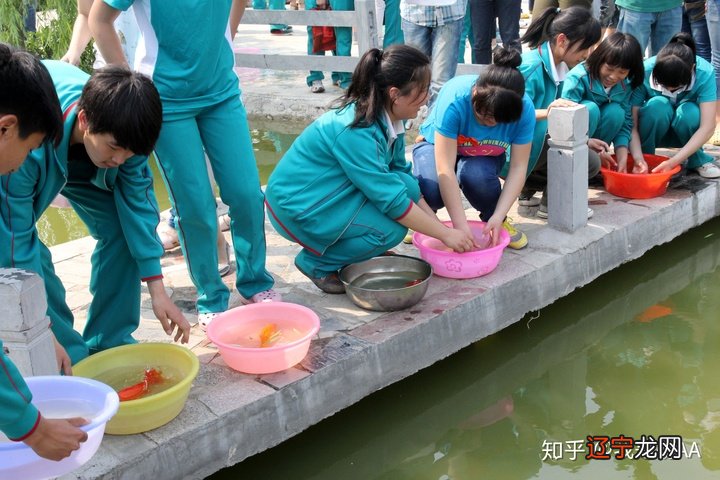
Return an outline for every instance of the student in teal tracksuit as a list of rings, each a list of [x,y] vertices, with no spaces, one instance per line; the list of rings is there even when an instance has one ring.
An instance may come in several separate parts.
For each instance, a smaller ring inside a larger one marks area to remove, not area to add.
[[[587,58],[590,48],[600,40],[601,28],[598,20],[593,17],[590,10],[580,7],[572,7],[565,9],[547,9],[538,18],[534,17],[530,26],[521,39],[521,43],[527,43],[531,50],[523,54],[520,69],[526,81],[526,93],[532,100],[536,110],[536,122],[528,167],[528,178],[520,197],[520,205],[540,205],[538,216],[547,218],[547,210],[545,202],[536,202],[533,198],[536,191],[545,191],[547,184],[547,117],[549,110],[555,107],[574,106],[576,103],[560,98],[562,86],[568,71]],[[599,171],[600,161],[598,157],[591,155],[589,159],[589,176],[595,176]],[[507,173],[510,164],[506,164],[503,174]]]
[[[601,160],[607,166],[616,167],[619,172],[626,172],[628,149],[633,126],[631,100],[632,90],[642,85],[644,76],[643,57],[638,41],[631,35],[615,32],[604,39],[590,55],[586,61],[572,69],[563,83],[562,98],[584,105],[588,110],[589,116],[588,147],[599,152]],[[635,160],[633,169],[634,173],[647,173],[647,166],[639,150],[632,156]],[[617,162],[609,153],[610,143],[614,146]]]
[[[720,169],[713,162],[713,158],[703,151],[702,147],[715,131],[715,114],[717,93],[713,67],[706,61],[696,55],[695,44],[688,33],[677,33],[658,55],[645,60],[645,79],[643,85],[634,91],[632,99],[633,113],[636,118],[633,140],[642,145],[642,152],[654,154],[656,147],[679,147],[672,157],[658,165],[653,171],[666,171],[686,161],[686,167],[697,171],[704,178],[720,178]]]
[[[425,104],[430,80],[429,58],[413,47],[395,44],[386,50],[372,49],[363,55],[353,73],[351,85],[339,107],[324,114],[304,130],[281,160],[271,176],[266,191],[266,205],[272,224],[281,235],[303,247],[295,260],[296,267],[326,293],[342,293],[344,288],[336,273],[343,266],[380,255],[402,241],[408,227],[439,239],[458,252],[473,248],[473,238],[462,231],[448,228],[439,222],[420,195],[419,187],[405,158],[405,149],[403,120],[415,117],[420,107]]]
[[[28,53],[16,50],[8,45],[0,43],[0,144],[0,175],[5,175],[17,169],[26,158],[31,149],[38,147],[45,139],[57,143],[62,137],[62,114],[51,78],[44,66],[34,57]],[[6,355],[0,338],[0,427],[0,431],[12,440],[26,442],[40,457],[57,460],[67,457],[87,439],[87,434],[78,427],[86,423],[84,419],[45,419],[32,403],[32,396],[20,373]],[[2,242],[0,248],[9,249],[12,245]]]
[[[94,2],[89,20],[96,42],[108,63],[125,63],[113,22],[119,13],[132,5],[141,31],[141,55],[136,55],[135,69],[152,76],[163,102],[163,125],[155,152],[178,218],[178,232],[190,276],[198,292],[199,323],[204,327],[218,313],[228,309],[229,291],[218,273],[216,198],[206,175],[205,152],[208,157],[224,203],[228,205],[236,264],[236,287],[244,303],[281,300],[280,294],[271,289],[275,281],[265,268],[266,252],[264,229],[263,195],[255,162],[245,109],[241,101],[238,78],[234,70],[234,58],[231,42],[245,6],[245,0],[214,0],[210,2],[191,0],[106,0]]]
[[[352,43],[352,27],[334,27],[336,47],[332,54],[339,56],[350,56]],[[315,9],[324,10],[328,8],[339,11],[354,10],[354,0],[306,0],[305,5],[306,10],[311,10]],[[324,86],[321,84],[324,77],[323,71],[311,71],[305,80],[313,93],[320,93],[324,92]],[[348,88],[350,81],[352,75],[348,72],[332,72],[332,83],[344,90]],[[307,50],[309,55],[325,55],[325,51],[313,52],[313,43],[312,26],[307,26],[308,40]],[[394,6],[398,11],[394,20],[399,30],[399,0],[391,0],[398,3]]]
[[[38,273],[44,279],[48,300],[48,312],[54,333],[74,363],[95,352],[134,341],[132,334],[139,324],[141,280],[146,282],[152,299],[153,310],[168,334],[176,327],[187,342],[190,325],[165,292],[160,264],[163,249],[155,232],[159,217],[147,157],[153,146],[161,125],[161,104],[156,90],[148,78],[117,66],[97,71],[90,77],[76,67],[60,61],[46,61],[63,109],[63,139],[57,147],[47,143],[32,152],[23,165],[16,172],[2,177],[0,187],[1,241],[13,248],[0,250],[0,265],[27,269]],[[35,224],[59,192],[66,197],[97,242],[91,261],[90,291],[93,295],[83,336],[73,329],[73,315],[65,301],[65,290],[54,269],[50,251],[40,240]]]

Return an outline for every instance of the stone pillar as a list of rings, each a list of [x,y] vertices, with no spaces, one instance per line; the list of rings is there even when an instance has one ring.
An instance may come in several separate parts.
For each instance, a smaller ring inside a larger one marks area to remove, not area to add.
[[[587,108],[580,105],[572,107],[552,108],[548,116],[549,147],[548,156],[548,224],[559,230],[573,232],[587,224],[588,158],[587,136],[589,120]]]
[[[378,28],[377,24],[374,0],[356,0],[354,1],[357,22],[355,26],[355,36],[358,42],[358,50],[360,57],[368,50],[372,48],[381,48],[378,38]]]
[[[50,319],[46,316],[47,300],[43,281],[36,273],[20,269],[0,268],[0,338],[8,355],[23,376],[50,375],[60,373],[56,360],[53,337],[50,327]]]

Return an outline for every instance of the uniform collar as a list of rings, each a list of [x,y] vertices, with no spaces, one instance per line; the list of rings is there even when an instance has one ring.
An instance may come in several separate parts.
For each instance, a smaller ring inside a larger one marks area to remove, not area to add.
[[[569,70],[567,65],[563,60],[556,68],[553,55],[550,46],[549,42],[547,42],[539,46],[539,50],[544,46],[547,50],[547,54],[549,62],[550,74],[552,78],[556,85],[558,85],[563,82],[566,78]],[[541,53],[542,56],[542,50]]]
[[[392,121],[390,116],[386,109],[383,109],[383,113],[384,121],[386,125],[388,136],[388,145],[392,145],[398,136],[405,133],[405,130],[403,122],[399,120],[394,122]]]

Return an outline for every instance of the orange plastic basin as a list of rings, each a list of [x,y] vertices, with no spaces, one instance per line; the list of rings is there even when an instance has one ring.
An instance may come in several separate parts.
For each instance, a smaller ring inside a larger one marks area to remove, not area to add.
[[[667,172],[643,174],[621,173],[601,166],[601,174],[602,174],[606,191],[619,197],[634,199],[644,199],[656,197],[663,195],[666,191],[671,177],[680,171],[681,168],[679,164]],[[643,154],[644,158],[650,171],[662,162],[668,159],[669,157],[650,154]],[[627,166],[628,172],[632,171],[634,163],[631,155],[628,155]]]

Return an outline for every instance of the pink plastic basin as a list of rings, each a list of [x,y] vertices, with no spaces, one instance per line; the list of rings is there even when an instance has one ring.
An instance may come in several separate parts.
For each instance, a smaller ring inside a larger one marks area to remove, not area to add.
[[[283,302],[267,302],[238,307],[227,311],[213,319],[207,329],[208,338],[217,346],[224,361],[232,368],[241,372],[255,374],[267,374],[285,370],[299,363],[307,354],[311,340],[321,328],[319,318],[315,312],[304,306]],[[239,346],[249,342],[248,338],[256,338],[261,330],[269,324],[275,324],[278,330],[294,332],[298,338],[288,342],[280,341],[275,345],[266,347],[252,346]]]
[[[495,246],[464,253],[457,253],[449,249],[441,241],[417,232],[413,236],[413,243],[419,251],[421,257],[432,265],[434,273],[443,277],[459,279],[473,278],[485,275],[491,272],[497,267],[503,251],[510,241],[509,234],[502,228],[500,242]],[[485,223],[478,221],[467,221],[475,237],[480,244],[486,244],[488,240],[487,236],[482,233]],[[446,225],[452,226],[452,222],[442,222]]]

